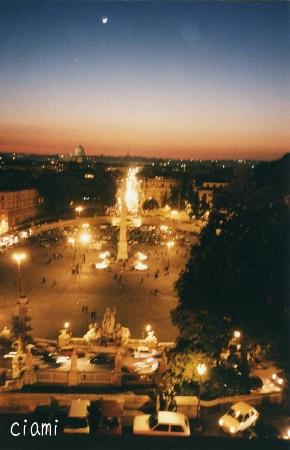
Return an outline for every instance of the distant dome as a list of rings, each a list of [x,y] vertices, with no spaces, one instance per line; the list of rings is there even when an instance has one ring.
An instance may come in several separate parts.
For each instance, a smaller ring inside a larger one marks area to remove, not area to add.
[[[74,156],[77,157],[83,157],[85,156],[85,152],[84,148],[80,145],[79,145],[75,148],[74,152]]]

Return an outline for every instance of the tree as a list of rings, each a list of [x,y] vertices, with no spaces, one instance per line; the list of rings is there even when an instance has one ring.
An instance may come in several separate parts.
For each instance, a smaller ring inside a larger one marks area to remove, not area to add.
[[[197,366],[201,363],[206,364],[207,370],[202,380],[204,382],[208,380],[211,376],[211,372],[215,364],[214,360],[207,355],[201,352],[195,352],[190,349],[186,349],[182,352],[174,351],[171,355],[169,362],[168,369],[165,378],[165,383],[173,385],[181,390],[183,387],[188,388],[188,385],[192,385],[192,389],[195,390],[200,380],[197,370]]]
[[[192,215],[196,217],[199,217],[200,208],[200,204],[199,197],[197,191],[194,191],[192,195],[192,204],[191,202],[192,208]]]
[[[169,202],[172,207],[179,207],[180,199],[180,191],[179,186],[172,186],[170,196]]]
[[[243,348],[259,345],[271,353],[277,362],[289,373],[289,339],[290,311],[287,293],[290,279],[288,253],[289,249],[289,210],[284,200],[285,192],[277,191],[268,177],[268,183],[259,184],[254,173],[239,172],[229,187],[221,191],[214,200],[213,211],[206,226],[202,232],[199,245],[192,248],[191,256],[183,273],[176,284],[179,301],[177,308],[172,313],[173,322],[180,328],[180,342],[194,350],[200,349],[217,359],[229,334],[237,327],[243,331]]]

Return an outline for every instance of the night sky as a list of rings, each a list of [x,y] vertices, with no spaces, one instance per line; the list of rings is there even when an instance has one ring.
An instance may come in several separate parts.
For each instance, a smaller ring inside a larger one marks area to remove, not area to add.
[[[0,151],[19,151],[41,153],[67,153],[81,142],[88,154],[131,154],[191,158],[253,158],[270,159],[279,157],[289,149],[290,131],[289,98],[290,86],[289,3],[168,2],[132,2],[58,1],[0,0]],[[102,17],[108,17],[108,23],[102,24]]]

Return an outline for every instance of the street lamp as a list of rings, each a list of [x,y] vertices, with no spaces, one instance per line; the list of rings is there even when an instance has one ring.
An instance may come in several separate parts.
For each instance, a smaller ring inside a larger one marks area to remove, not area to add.
[[[235,339],[239,339],[241,336],[241,332],[238,330],[234,330],[234,333],[233,334]]]
[[[207,369],[206,365],[204,363],[200,363],[197,367],[197,372],[199,377],[198,388],[198,394],[197,413],[197,421],[199,428],[200,426],[200,402],[201,390],[202,378],[205,373],[206,373]]]
[[[67,320],[64,324],[64,329],[67,330],[68,330],[69,326],[70,328],[70,324]]]
[[[175,243],[174,245],[174,241],[171,240],[166,243],[168,250],[168,268],[169,270],[170,262],[170,249],[174,247]]]
[[[77,213],[79,218],[80,218],[81,212],[82,212],[84,208],[81,206],[77,206],[75,209],[76,213]]]
[[[13,260],[17,263],[18,269],[18,282],[19,294],[20,298],[23,297],[22,281],[21,274],[21,264],[26,258],[26,254],[22,252],[18,253],[14,253],[12,256]]]

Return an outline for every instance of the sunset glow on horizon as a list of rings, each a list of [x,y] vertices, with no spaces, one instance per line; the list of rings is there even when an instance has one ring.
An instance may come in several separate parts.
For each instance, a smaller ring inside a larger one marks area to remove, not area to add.
[[[87,154],[119,155],[129,153],[133,155],[192,158],[236,158],[275,159],[289,151],[290,132],[289,127],[289,44],[287,40],[287,5],[282,3],[270,4],[203,3],[111,2],[21,1],[12,2],[1,1],[0,12],[1,69],[0,74],[0,151],[39,153],[69,153],[80,143],[85,147]],[[102,16],[109,19],[105,25]]]

